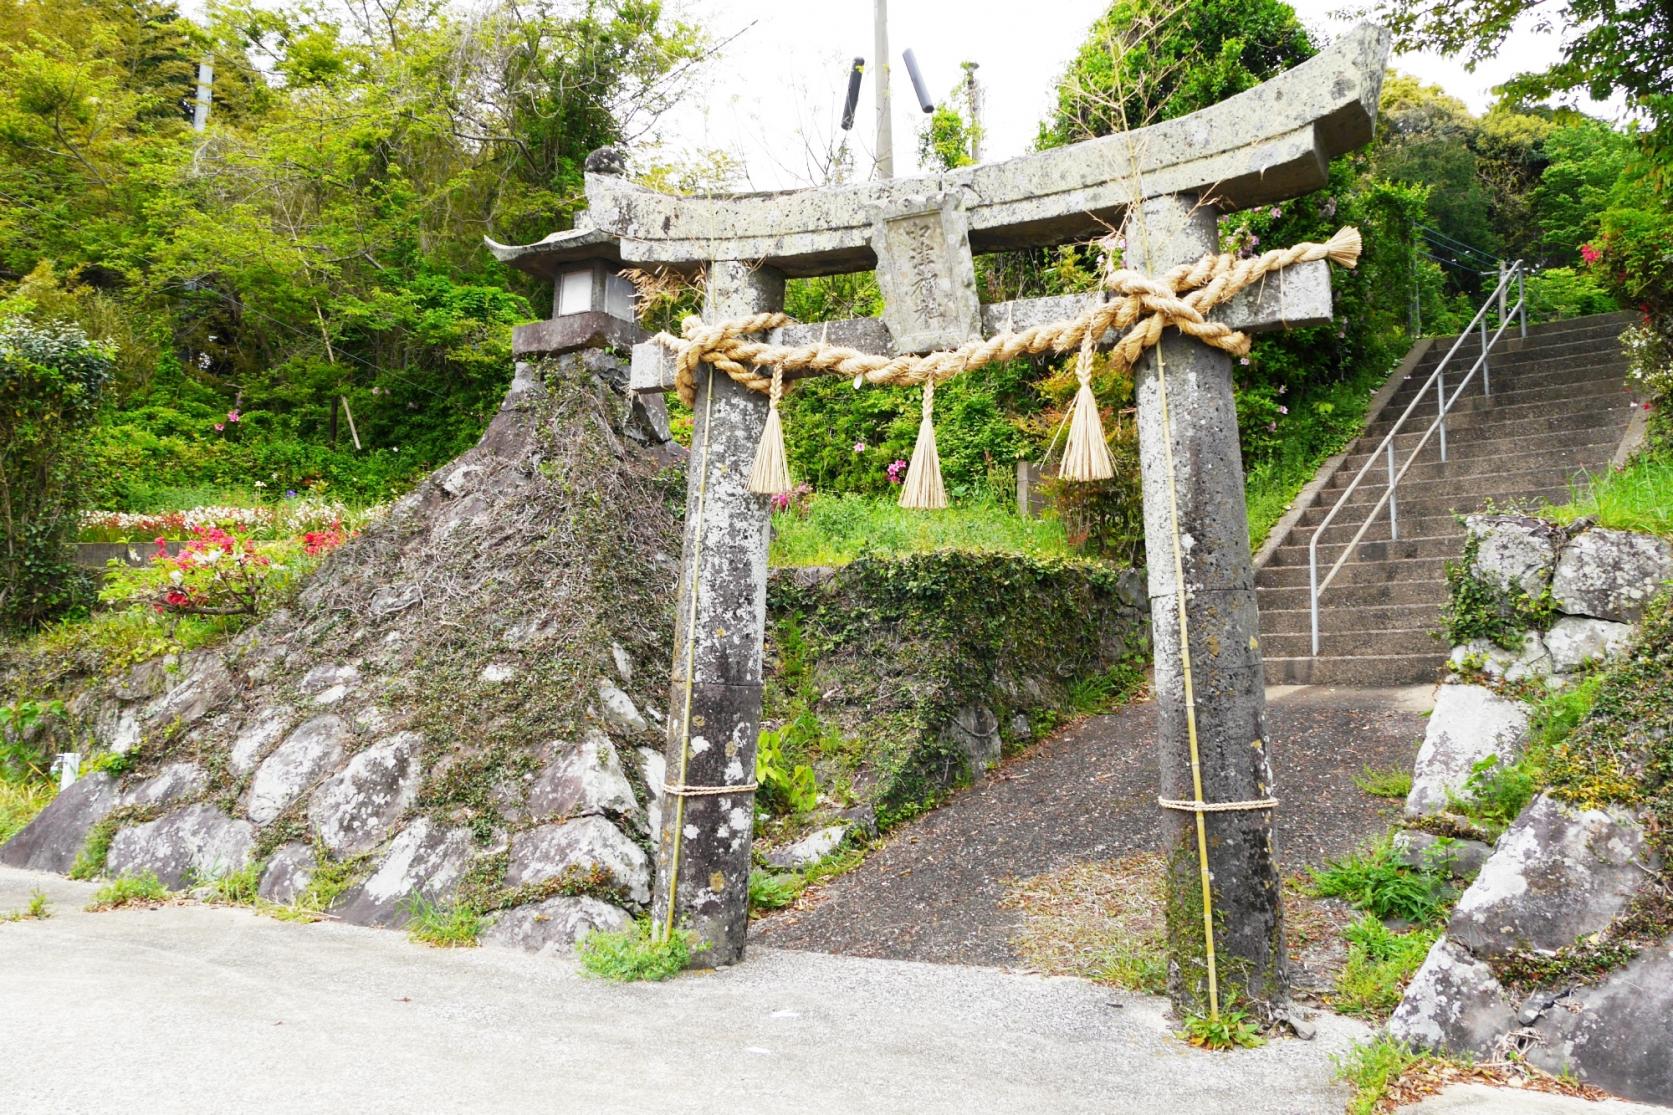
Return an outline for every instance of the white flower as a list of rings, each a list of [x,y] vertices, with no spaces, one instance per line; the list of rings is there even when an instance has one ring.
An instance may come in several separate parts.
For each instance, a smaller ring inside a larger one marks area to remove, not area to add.
[[[217,562],[222,555],[222,551],[215,548],[210,548],[196,555],[196,561],[201,564],[211,565]]]
[[[169,579],[172,584],[179,585],[183,582],[184,577],[182,570],[176,569],[170,572]]]

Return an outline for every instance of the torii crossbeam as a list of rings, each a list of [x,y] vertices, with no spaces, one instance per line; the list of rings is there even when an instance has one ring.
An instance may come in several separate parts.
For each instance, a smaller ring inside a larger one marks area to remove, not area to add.
[[[985,334],[1071,316],[1097,295],[979,305],[971,252],[1075,242],[1125,228],[1127,265],[1157,276],[1218,249],[1218,213],[1281,201],[1326,185],[1329,160],[1370,140],[1388,45],[1386,31],[1363,25],[1302,66],[1205,110],[1150,127],[938,176],[777,193],[678,198],[639,188],[620,176],[619,160],[590,159],[583,229],[520,248],[491,245],[502,260],[540,274],[584,238],[613,237],[625,263],[707,273],[706,322],[782,309],[785,278],[876,268],[886,307],[882,318],[784,328],[781,340],[791,344],[821,339],[881,355],[946,349]],[[1275,1003],[1286,994],[1279,877],[1274,858],[1263,674],[1229,355],[1171,332],[1139,362],[1136,388],[1159,719],[1158,751],[1169,863],[1170,992],[1184,1010],[1213,1006],[1216,965],[1221,997]],[[726,965],[742,958],[747,924],[754,758],[760,714],[769,520],[768,502],[745,487],[768,400],[710,369],[698,379],[668,731],[669,801],[662,811],[655,917],[689,927],[709,946],[701,962]],[[1220,306],[1218,320],[1247,331],[1317,324],[1332,318],[1327,265],[1300,265]],[[673,359],[660,343],[635,345],[632,388],[653,393],[673,386]],[[532,330],[518,336],[522,353],[541,350]]]

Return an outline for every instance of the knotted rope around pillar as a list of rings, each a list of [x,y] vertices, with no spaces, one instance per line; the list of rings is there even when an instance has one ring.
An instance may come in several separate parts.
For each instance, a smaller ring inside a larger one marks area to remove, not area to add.
[[[1118,335],[1108,357],[1115,371],[1130,369],[1168,327],[1236,357],[1248,354],[1249,336],[1206,317],[1210,311],[1268,275],[1295,264],[1325,259],[1344,267],[1355,267],[1363,245],[1356,228],[1344,227],[1324,243],[1303,243],[1247,259],[1213,253],[1154,278],[1129,269],[1112,270],[1104,286],[1113,296],[1071,318],[970,341],[954,349],[888,357],[825,342],[788,346],[747,339],[792,323],[784,312],[766,312],[707,325],[694,315],[684,320],[680,337],[660,332],[655,339],[676,353],[675,387],[687,406],[695,400],[698,367],[708,363],[748,389],[774,398],[768,422],[777,416],[776,397],[783,394],[785,373],[832,375],[853,379],[856,386],[927,386],[996,363],[1028,355],[1063,354],[1094,346],[1111,330]],[[1085,480],[1100,475],[1095,451],[1084,443],[1093,437],[1102,442],[1102,428],[1090,387],[1090,368],[1084,352],[1067,456],[1087,461]],[[788,484],[788,472],[769,467],[771,461],[757,461],[763,484]],[[770,438],[763,438],[763,450],[771,451]]]

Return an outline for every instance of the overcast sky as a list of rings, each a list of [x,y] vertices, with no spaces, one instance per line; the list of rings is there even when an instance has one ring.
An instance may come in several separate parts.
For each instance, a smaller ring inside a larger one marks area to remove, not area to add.
[[[701,22],[718,40],[742,31],[708,72],[699,91],[663,122],[660,131],[670,156],[711,147],[739,155],[748,178],[738,184],[764,190],[807,184],[814,179],[839,131],[838,120],[851,59],[873,56],[873,0],[689,0],[672,6]],[[915,171],[917,134],[923,119],[899,59],[904,48],[913,48],[933,97],[941,100],[961,79],[960,61],[977,61],[984,99],[984,162],[1026,152],[1049,108],[1055,83],[1107,0],[888,0],[896,174]],[[1426,54],[1398,56],[1393,65],[1450,91],[1479,113],[1493,101],[1492,87],[1522,70],[1543,68],[1559,56],[1556,38],[1519,31],[1494,60],[1470,73],[1457,61]],[[874,152],[874,81],[867,76],[852,136],[856,167],[869,174]],[[1345,0],[1298,0],[1293,7],[1321,41],[1352,25],[1331,15]]]

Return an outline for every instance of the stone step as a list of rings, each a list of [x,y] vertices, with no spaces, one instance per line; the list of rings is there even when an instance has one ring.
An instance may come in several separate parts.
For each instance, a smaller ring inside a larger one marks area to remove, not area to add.
[[[1489,354],[1489,364],[1518,365],[1529,362],[1581,357],[1594,353],[1619,359],[1621,355],[1618,332],[1580,331],[1541,339],[1532,337],[1525,343],[1507,339],[1492,348]],[[1481,351],[1477,343],[1472,339],[1463,345],[1448,359],[1447,367],[1465,371],[1474,363]],[[1426,374],[1444,358],[1451,347],[1449,343],[1433,345],[1417,365]]]
[[[1497,406],[1447,415],[1448,435],[1455,429],[1472,433],[1503,432],[1498,427],[1553,418],[1563,420],[1563,425],[1571,427],[1578,421],[1589,425],[1607,421],[1608,414],[1618,411],[1623,424],[1636,403],[1624,392],[1611,392],[1575,399],[1556,399]],[[1386,418],[1380,418],[1367,429],[1366,435],[1378,441],[1392,429],[1399,414]],[[1427,427],[1435,415],[1431,412],[1414,429],[1420,432]]]
[[[1577,470],[1568,466],[1558,465],[1543,468],[1469,475],[1467,485],[1456,478],[1441,476],[1414,480],[1410,475],[1399,483],[1397,494],[1402,506],[1413,504],[1412,517],[1458,509],[1473,510],[1483,496],[1496,496],[1522,491],[1567,490]],[[1368,476],[1343,502],[1343,515],[1349,514],[1348,507],[1363,506],[1366,511],[1384,495],[1387,486],[1382,477]],[[1343,476],[1332,480],[1321,495],[1321,503],[1333,502],[1346,490],[1333,487],[1338,478],[1345,485],[1350,477]],[[1322,518],[1321,507],[1310,508],[1303,518],[1316,512]]]
[[[1489,380],[1494,390],[1565,383],[1612,382],[1625,383],[1625,361],[1617,354],[1608,359],[1578,361],[1572,360],[1540,361],[1501,370],[1496,362],[1491,368]],[[1391,397],[1402,406],[1420,393],[1432,399],[1435,386],[1429,381],[1433,368],[1419,367],[1408,374]],[[1450,369],[1445,378],[1449,391],[1456,386],[1457,378]],[[1479,376],[1472,379],[1466,394],[1478,390]]]
[[[1454,441],[1449,438],[1448,461],[1466,461],[1536,452],[1548,448],[1554,453],[1568,454],[1575,459],[1600,459],[1607,462],[1621,440],[1617,431],[1583,427],[1558,434],[1543,433],[1511,438],[1471,438]],[[1368,449],[1361,449],[1357,447],[1345,456],[1339,468],[1351,475],[1373,456],[1380,462],[1385,460],[1384,452],[1375,452],[1375,443]],[[1395,442],[1396,465],[1397,469],[1418,442],[1418,435],[1401,435]],[[1439,460],[1439,445],[1432,438],[1419,457],[1419,461]]]
[[[1607,410],[1585,416],[1585,421],[1564,420],[1564,415],[1556,412],[1530,417],[1499,419],[1484,429],[1470,416],[1460,416],[1448,423],[1449,457],[1453,446],[1556,436],[1584,436],[1586,440],[1601,440],[1611,436],[1618,440],[1630,420],[1630,411],[1624,407],[1619,410]],[[1428,424],[1427,420],[1410,426],[1393,438],[1397,454],[1408,454],[1418,445]],[[1381,432],[1360,437],[1351,448],[1363,452],[1373,451],[1380,446],[1387,432],[1386,428]],[[1438,433],[1429,437],[1429,443],[1438,446]],[[1469,436],[1452,437],[1455,431],[1468,431]]]
[[[1372,633],[1421,627],[1431,631],[1441,623],[1439,605],[1428,601],[1417,604],[1352,604],[1328,591],[1321,599],[1320,625],[1322,635],[1337,629]],[[1260,609],[1260,620],[1263,644],[1271,636],[1308,633],[1310,629],[1310,609],[1303,607],[1291,609]]]
[[[1394,541],[1361,542],[1351,562],[1375,563],[1414,558],[1457,559],[1461,545],[1459,535],[1409,537]],[[1309,548],[1304,542],[1286,543],[1273,552],[1268,566],[1298,566],[1305,571],[1309,558]],[[1321,544],[1317,549],[1321,579],[1345,548],[1345,544]]]
[[[1341,573],[1321,597],[1321,611],[1328,608],[1394,604],[1423,608],[1438,608],[1446,601],[1445,581],[1438,575],[1419,580],[1354,583],[1343,584]],[[1304,584],[1296,587],[1274,587],[1262,586],[1257,588],[1257,603],[1264,621],[1267,612],[1299,609],[1305,612],[1309,607],[1310,591]],[[1384,568],[1393,563],[1377,563]],[[1344,565],[1344,575],[1349,567]]]
[[[1339,570],[1328,591],[1333,592],[1339,588],[1368,584],[1443,583],[1445,561],[1458,559],[1456,553],[1444,556],[1389,560],[1347,561]],[[1256,573],[1257,588],[1305,588],[1309,585],[1306,545],[1296,547],[1282,547],[1287,557],[1298,556],[1300,560],[1268,564]],[[1328,562],[1319,572],[1321,579],[1328,568]]]
[[[1413,626],[1394,628],[1384,627],[1344,630],[1334,629],[1329,616],[1321,616],[1320,656],[1383,654],[1392,655],[1438,655],[1445,658],[1445,649],[1433,632],[1439,625],[1437,616],[1433,622],[1412,617],[1405,622]],[[1279,658],[1307,656],[1311,651],[1311,635],[1304,627],[1300,632],[1262,634],[1261,641],[1263,653]],[[1337,617],[1336,623],[1341,623],[1345,617]]]
[[[1614,397],[1629,401],[1632,397],[1621,376],[1612,375],[1580,382],[1561,380],[1549,383],[1526,385],[1513,381],[1508,384],[1496,382],[1492,395],[1482,393],[1480,383],[1472,383],[1464,395],[1458,397],[1451,405],[1448,413],[1453,414],[1522,405],[1546,401]],[[1436,411],[1432,387],[1405,421],[1432,418]],[[1405,400],[1397,400],[1400,409],[1392,413],[1396,419],[1405,411]]]
[[[1269,685],[1330,685],[1348,687],[1383,687],[1425,683],[1437,680],[1446,660],[1443,654],[1380,654],[1313,658],[1309,656],[1269,657],[1264,658],[1265,681]]]
[[[1401,515],[1399,519],[1399,534],[1406,537],[1429,537],[1452,534],[1462,538],[1465,530],[1455,514],[1447,514],[1411,518]],[[1319,533],[1320,546],[1349,542],[1364,521],[1363,512],[1350,516],[1345,509],[1333,522]],[[1385,510],[1379,513],[1367,529],[1361,541],[1382,541],[1390,539],[1391,533],[1388,514]],[[1316,529],[1310,524],[1303,526],[1298,523],[1298,534],[1294,541],[1305,544],[1312,540]]]
[[[1475,479],[1494,475],[1554,472],[1565,475],[1597,461],[1598,453],[1558,448],[1549,452],[1525,451],[1461,458],[1453,454],[1450,443],[1447,461],[1439,460],[1437,446],[1434,454],[1430,454],[1427,447],[1422,455],[1408,465],[1397,455],[1394,461],[1396,475],[1405,467],[1405,476],[1398,481],[1401,497],[1416,484],[1432,481]],[[1385,461],[1379,461],[1366,471],[1355,489],[1355,496],[1373,486],[1378,492],[1387,486],[1388,470]],[[1322,490],[1326,500],[1332,501],[1355,480],[1361,469],[1339,470]]]

